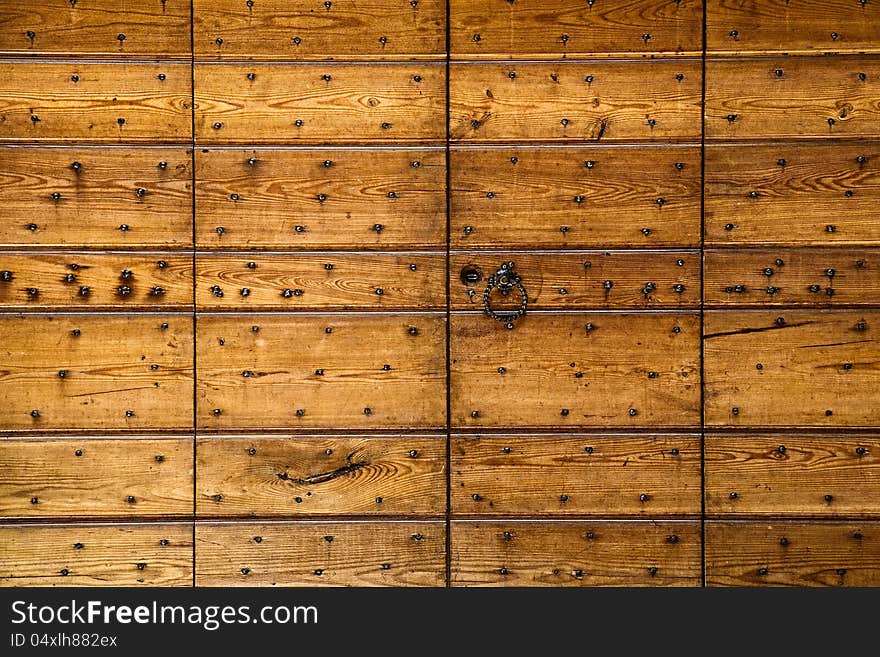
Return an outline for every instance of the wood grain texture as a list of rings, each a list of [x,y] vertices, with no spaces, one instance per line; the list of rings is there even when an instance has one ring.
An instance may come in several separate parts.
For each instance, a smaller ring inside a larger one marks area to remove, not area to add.
[[[147,255],[135,254],[99,254],[84,252],[60,253],[0,253],[0,307],[27,310],[47,310],[62,308],[97,310],[172,309],[191,309],[193,293],[192,256],[169,253]],[[5,281],[2,272],[9,272],[10,281]]]
[[[789,54],[824,54],[876,52],[880,47],[880,8],[874,1],[828,0],[818,3],[807,0],[707,0],[707,48],[710,53],[724,54],[769,53],[783,51]]]
[[[88,149],[84,148],[4,147],[0,151],[4,164],[0,177],[0,246],[6,247],[157,248],[180,248],[192,245],[192,157],[189,150],[174,148],[127,149],[119,148]]]
[[[410,149],[380,150],[328,150],[202,149],[197,158],[196,208],[196,234],[200,248],[348,249],[365,250],[397,248],[444,248],[446,241],[446,175],[445,152],[438,150]]]
[[[198,357],[197,413],[199,427],[210,430],[291,428],[412,429],[441,428],[445,426],[445,318],[441,315],[339,315],[319,314],[295,315],[249,314],[199,317],[197,341]]]
[[[186,0],[146,0],[136,3],[122,0],[29,0],[23,3],[5,3],[0,30],[0,55],[63,55],[116,57],[137,56],[190,56],[190,3]]]
[[[726,140],[756,139],[839,138],[874,138],[880,136],[880,61],[866,57],[844,57],[822,58],[777,58],[748,60],[708,60],[706,66],[706,138]]]
[[[766,311],[718,311],[706,313],[704,327],[705,421],[708,426],[750,427],[761,426],[868,427],[880,424],[878,376],[878,333],[880,329],[880,313],[873,311],[834,311],[778,310],[771,313]]]
[[[451,328],[451,402],[452,426],[470,431],[479,428],[533,427],[572,428],[619,426],[629,428],[698,426],[700,418],[699,317],[693,314],[623,314],[614,313],[530,314],[517,321],[513,331],[481,314],[453,314]]]
[[[561,436],[510,435],[453,437],[451,448],[451,500],[453,513],[482,516],[556,516],[579,515],[603,516],[700,515],[700,442],[698,436],[609,436],[605,435]]]
[[[453,141],[478,143],[497,142],[539,142],[698,141],[700,136],[701,72],[699,63],[693,61],[601,62],[569,63],[452,64],[450,71],[450,133]]]
[[[808,587],[831,586],[880,586],[880,523],[868,521],[850,522],[819,522],[778,521],[758,523],[708,521],[706,525],[706,577],[708,586],[785,586]]]
[[[193,558],[192,523],[175,524],[60,525],[42,526],[28,525],[0,526],[0,587],[39,586],[152,586],[192,586]]]
[[[445,65],[421,63],[417,64],[376,64],[369,70],[358,64],[295,65],[229,65],[195,64],[195,126],[197,140],[202,143],[258,142],[271,144],[376,143],[409,143],[442,142],[445,137]]]
[[[189,65],[180,63],[89,63],[72,61],[67,63],[22,63],[7,67],[6,73],[0,80],[0,142],[175,143],[189,143],[191,138],[191,74]]]
[[[224,255],[198,255],[196,262],[198,308],[207,310],[236,309],[275,310],[331,309],[396,310],[445,310],[446,263],[444,255],[407,254],[403,255],[375,254],[345,254],[333,253],[321,255],[262,255],[258,254]]]
[[[136,518],[174,516],[192,517],[193,463],[193,439],[135,439],[127,437],[122,439],[73,438],[61,440],[28,440],[0,439],[0,516],[7,519],[92,518]]]
[[[386,522],[307,522],[263,524],[243,523],[220,524],[201,522],[196,524],[196,586],[294,586],[305,587],[328,586],[443,586],[445,581],[445,528],[442,522]]]
[[[451,191],[451,245],[458,248],[496,248],[501,245],[558,248],[629,246],[641,247],[698,245],[700,229],[700,153],[696,147],[643,147],[627,148],[580,147],[576,148],[507,148],[486,150],[452,149],[450,159]]]
[[[569,58],[630,55],[635,56],[686,54],[696,56],[701,55],[702,3],[698,0],[604,0],[597,3],[578,0],[516,0],[494,0],[484,3],[475,3],[470,0],[453,0],[450,4],[450,46],[453,57],[520,58]]]
[[[261,0],[250,6],[240,0],[195,0],[195,51],[197,57],[307,60],[358,58],[389,59],[439,57],[445,56],[445,3],[440,0],[423,0],[413,3],[408,0],[334,0],[329,6],[317,0]]]
[[[134,431],[145,429],[192,429],[193,321],[190,315],[0,315],[0,397],[5,401],[0,407],[0,431],[67,431],[91,429]]]
[[[200,517],[242,516],[255,517],[329,515],[420,515],[444,516],[446,508],[446,446],[444,437],[414,436],[370,437],[225,437],[198,440],[198,479],[197,512]]]
[[[874,142],[842,143],[791,144],[708,145],[706,149],[705,224],[706,244],[711,245],[880,245],[880,222],[875,211],[880,198],[880,145]]]
[[[800,306],[823,307],[835,305],[876,305],[880,295],[880,249],[861,248],[828,248],[794,249],[781,248],[773,250],[767,249],[706,250],[704,258],[705,292],[704,299],[708,306]]]
[[[525,522],[475,522],[453,521],[451,526],[452,538],[452,586],[575,586],[698,586],[700,582],[700,527],[698,522],[642,521],[619,522],[605,521]]]
[[[698,254],[682,252],[659,253],[655,252],[591,251],[542,253],[518,251],[489,253],[483,252],[455,253],[450,258],[451,301],[453,309],[483,309],[483,297],[488,277],[497,271],[501,263],[513,261],[529,296],[529,309],[542,310],[595,308],[600,309],[637,308],[685,308],[698,307],[700,303],[700,259]],[[510,295],[507,301],[496,293],[492,297],[493,306],[514,308],[510,304],[519,302],[518,295]],[[477,271],[481,279],[471,283],[466,277]]]
[[[875,435],[827,435],[817,436],[789,435],[708,436],[706,442],[706,507],[709,514],[717,516],[754,515],[839,516],[880,517],[880,438]]]

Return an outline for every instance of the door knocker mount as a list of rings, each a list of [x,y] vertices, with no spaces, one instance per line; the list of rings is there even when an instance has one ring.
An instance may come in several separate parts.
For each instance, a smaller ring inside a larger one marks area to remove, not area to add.
[[[508,329],[513,329],[515,321],[525,315],[528,302],[528,294],[521,281],[521,277],[515,272],[515,264],[512,260],[501,264],[500,268],[487,278],[487,286],[483,295],[483,301],[485,313],[494,320],[504,323]],[[508,297],[512,291],[517,290],[521,297],[520,307],[510,311],[500,311],[492,309],[490,297],[496,288],[502,297]]]

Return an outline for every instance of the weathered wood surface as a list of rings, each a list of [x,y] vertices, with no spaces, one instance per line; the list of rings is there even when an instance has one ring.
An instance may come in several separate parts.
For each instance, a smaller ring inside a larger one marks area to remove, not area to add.
[[[378,150],[341,150],[215,149],[199,150],[196,161],[196,233],[199,247],[215,249],[241,248],[256,249],[347,249],[366,250],[404,248],[443,248],[446,242],[446,172],[445,153],[441,150],[410,149]]]
[[[873,517],[880,516],[880,439],[875,435],[759,435],[751,434],[744,436],[709,435],[706,440],[705,465],[707,513],[718,516],[724,515],[849,516]]]
[[[162,314],[148,315],[115,314],[111,315],[0,315],[0,396],[4,401],[0,408],[0,431],[66,431],[93,429],[130,431],[192,428],[193,344],[193,321],[191,316]]]
[[[139,439],[127,437],[118,439],[73,438],[61,440],[30,440],[0,439],[0,515],[5,519],[15,518],[42,519],[70,517],[81,518],[130,518],[176,516],[192,517],[193,471],[193,439]]]
[[[443,522],[420,521],[408,522],[342,522],[232,523],[226,524],[199,522],[196,526],[196,586],[443,586],[445,581],[445,528]]]
[[[700,155],[697,147],[539,148],[462,149],[452,149],[450,156],[451,195],[451,243],[454,248],[496,248],[503,245],[528,245],[533,248],[574,248],[697,246],[700,241]]]
[[[314,438],[225,436],[197,441],[198,473],[197,513],[202,517],[221,516],[286,517],[316,515],[425,515],[442,516],[446,509],[446,444],[442,437],[415,436],[367,437],[320,437]]]
[[[694,61],[608,62],[585,62],[479,64],[473,63],[452,64],[450,71],[450,133],[453,141],[478,143],[497,142],[544,142],[699,141],[701,128],[701,67]]]
[[[640,521],[620,522],[604,521],[528,522],[475,522],[453,521],[451,526],[452,538],[452,586],[698,586],[700,582],[700,526],[698,522]]]
[[[832,311],[779,310],[771,312],[765,311],[707,312],[704,323],[705,421],[708,426],[750,427],[761,426],[869,427],[880,424],[877,378],[878,331],[880,327],[880,314],[876,311]]]
[[[868,521],[831,522],[777,521],[756,523],[708,521],[706,525],[706,577],[708,586],[795,586],[800,587],[839,586],[880,586],[880,523]]]
[[[453,427],[471,431],[478,427],[509,428],[547,427],[564,429],[615,426],[631,428],[698,426],[700,419],[699,316],[692,314],[620,314],[616,313],[530,314],[517,321],[513,331],[482,314],[453,314],[451,328],[451,408]]]
[[[344,428],[361,429],[424,429],[445,427],[445,318],[441,315],[335,315],[325,314],[293,315],[251,314],[200,317],[197,326],[198,373],[197,414],[200,429]]]
[[[451,492],[452,512],[459,515],[536,516],[590,515],[595,516],[694,515],[700,514],[700,442],[698,436],[646,436],[572,435],[559,436],[512,435],[453,437],[451,448]]]
[[[154,586],[191,586],[193,570],[193,536],[192,523],[156,524],[8,525],[0,526],[0,587],[38,586]]]

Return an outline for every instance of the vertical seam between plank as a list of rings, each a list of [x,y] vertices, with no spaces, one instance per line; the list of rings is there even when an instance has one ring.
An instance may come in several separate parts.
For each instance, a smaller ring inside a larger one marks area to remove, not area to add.
[[[700,311],[699,321],[700,331],[699,353],[700,375],[700,537],[700,582],[702,587],[706,587],[706,552],[705,453],[706,434],[705,427],[705,345],[704,341],[705,305],[705,170],[706,141],[705,137],[706,115],[707,29],[707,2],[704,0],[702,18],[701,92],[701,122],[700,145],[701,160],[700,165]]]
[[[192,477],[193,481],[192,492],[193,513],[192,518],[192,587],[196,587],[196,531],[197,469],[197,347],[196,328],[197,318],[196,293],[197,289],[196,274],[196,151],[195,124],[195,83],[194,66],[195,62],[194,47],[194,0],[190,0],[190,56],[191,90],[191,195],[192,283],[192,335],[193,357],[192,422],[193,444]]]
[[[446,347],[445,354],[446,376],[446,478],[445,482],[446,494],[445,535],[445,587],[451,587],[451,549],[452,545],[451,526],[451,363],[451,264],[450,260],[451,238],[451,184],[450,139],[450,51],[451,43],[450,26],[451,22],[450,9],[450,0],[446,0],[445,41],[445,124],[446,129],[445,142],[445,162],[446,236],[445,253],[446,275]]]

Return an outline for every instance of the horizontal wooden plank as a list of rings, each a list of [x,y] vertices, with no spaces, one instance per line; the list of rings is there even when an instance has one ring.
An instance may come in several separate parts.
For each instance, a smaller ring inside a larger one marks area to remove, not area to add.
[[[709,52],[722,54],[769,53],[783,51],[789,54],[808,53],[852,53],[875,52],[880,48],[880,8],[876,3],[858,0],[825,0],[819,3],[808,0],[753,0],[747,3],[740,0],[707,0],[707,48]]]
[[[700,254],[677,252],[658,253],[581,251],[577,252],[548,252],[456,253],[450,257],[452,309],[483,309],[483,297],[489,277],[496,273],[501,264],[512,261],[528,293],[528,308],[536,310],[591,308],[607,309],[628,308],[683,308],[698,307],[700,303]],[[510,295],[506,300],[496,294],[491,302],[505,308],[519,303],[518,295]]]
[[[560,515],[636,516],[700,514],[700,440],[698,436],[611,436],[595,435],[567,436],[470,436],[453,438],[451,446],[451,500],[453,513],[470,515],[547,516]]]
[[[842,523],[813,521],[809,522],[775,521],[771,523],[717,522],[706,522],[706,577],[708,586],[795,586],[799,587],[838,586],[880,586],[880,523],[867,521]]]
[[[125,0],[104,0],[100,2],[69,0],[29,0],[25,3],[8,3],[4,10],[3,21],[0,25],[0,54],[103,56],[121,57],[130,56],[188,56],[190,52],[190,3],[186,0],[151,0],[135,4]]]
[[[31,431],[93,429],[116,430],[163,429],[192,429],[193,345],[191,315],[108,315],[0,315],[0,395],[5,401],[0,407],[0,431]]]
[[[198,479],[197,512],[200,516],[252,516],[256,517],[326,515],[444,515],[446,508],[446,443],[444,437],[409,436],[379,437],[332,437],[310,438],[280,437],[236,437],[199,439],[197,446]]]
[[[514,2],[496,0],[491,3],[479,4],[466,0],[453,0],[450,4],[450,48],[453,57],[520,58],[569,58],[630,55],[636,56],[684,54],[700,56],[701,52],[702,4],[699,0],[605,0],[597,5],[579,0],[518,0]]]
[[[783,306],[876,305],[880,295],[880,249],[844,248],[782,249],[706,250],[704,259],[705,297],[706,305]]]
[[[0,516],[7,518],[45,519],[66,517],[89,518],[139,518],[155,516],[192,516],[193,456],[193,439],[164,440],[71,438],[62,440],[0,440]]]
[[[335,0],[329,4],[307,0],[263,0],[249,4],[239,0],[195,0],[194,45],[198,57],[311,60],[345,58],[396,59],[434,56],[442,58],[445,54],[445,3],[440,0],[419,0],[413,3],[408,0]]]
[[[347,249],[370,249],[446,247],[446,175],[445,152],[436,150],[307,150],[203,149],[197,154],[196,233],[199,246],[204,248]]]
[[[197,402],[199,427],[207,429],[336,428],[369,429],[410,428],[440,428],[445,426],[445,318],[441,315],[291,315],[251,314],[199,317],[198,324],[198,381]]]
[[[502,245],[557,248],[628,246],[669,246],[698,245],[700,241],[700,153],[697,147],[641,148],[510,148],[486,150],[452,149],[450,159],[451,193],[450,204],[452,245],[459,248],[489,248]]]
[[[0,177],[0,247],[50,247],[117,248],[145,247],[168,248],[192,246],[192,157],[189,150],[180,148],[120,149],[24,147],[3,147],[0,151],[4,164]]]
[[[718,311],[706,313],[704,327],[705,419],[706,425],[739,427],[778,426],[859,427],[880,425],[880,407],[876,382],[880,313],[873,311],[788,311]]]
[[[453,521],[451,527],[452,586],[554,586],[698,586],[700,582],[700,522],[639,521],[621,522],[598,521],[536,522],[473,522]]]
[[[802,58],[777,58],[740,61],[710,59],[706,65],[706,138],[729,140],[763,138],[872,138],[880,136],[880,61],[868,57]]]
[[[68,308],[96,310],[117,309],[191,309],[193,294],[192,256],[170,253],[149,255],[108,253],[104,254],[81,252],[64,254],[0,252],[0,307],[33,310]]]
[[[701,129],[701,67],[697,61],[604,62],[584,62],[486,64],[453,64],[450,69],[450,133],[453,141],[482,143],[511,141],[536,142],[699,141]]]
[[[877,435],[827,435],[817,436],[789,435],[707,436],[705,450],[706,504],[708,514],[722,515],[872,516],[880,516],[880,440]]]
[[[40,586],[191,586],[193,567],[192,523],[175,524],[73,525],[36,526],[32,525],[0,526],[0,587]]]
[[[180,63],[90,63],[72,61],[68,63],[22,63],[6,67],[6,72],[0,81],[0,142],[20,141],[26,142],[163,143],[188,143],[191,138],[191,73],[189,65]]]
[[[321,255],[267,255],[253,254],[231,255],[198,255],[196,261],[198,307],[205,310],[236,309],[281,310],[328,309],[362,309],[385,310],[404,309],[431,310],[446,309],[446,259],[444,255],[406,254],[402,255],[333,253]]]
[[[880,243],[880,222],[875,211],[880,198],[880,144],[870,142],[846,143],[719,145],[711,144],[706,147],[705,232],[707,245],[785,245],[860,245]]]
[[[452,425],[468,430],[480,427],[560,427],[565,429],[608,426],[637,427],[698,426],[700,419],[699,317],[693,314],[632,314],[575,313],[569,314],[530,314],[518,320],[512,330],[482,314],[452,315],[450,347]]]
[[[363,65],[352,64],[302,65],[231,65],[195,64],[195,125],[197,140],[204,143],[255,142],[281,144],[408,142],[412,143],[441,142],[445,139],[445,66],[438,64],[377,64],[368,69]]]
[[[309,522],[264,524],[242,523],[219,524],[200,522],[196,524],[196,586],[397,586],[443,586],[445,581],[445,528],[442,522],[419,521],[412,522]]]

